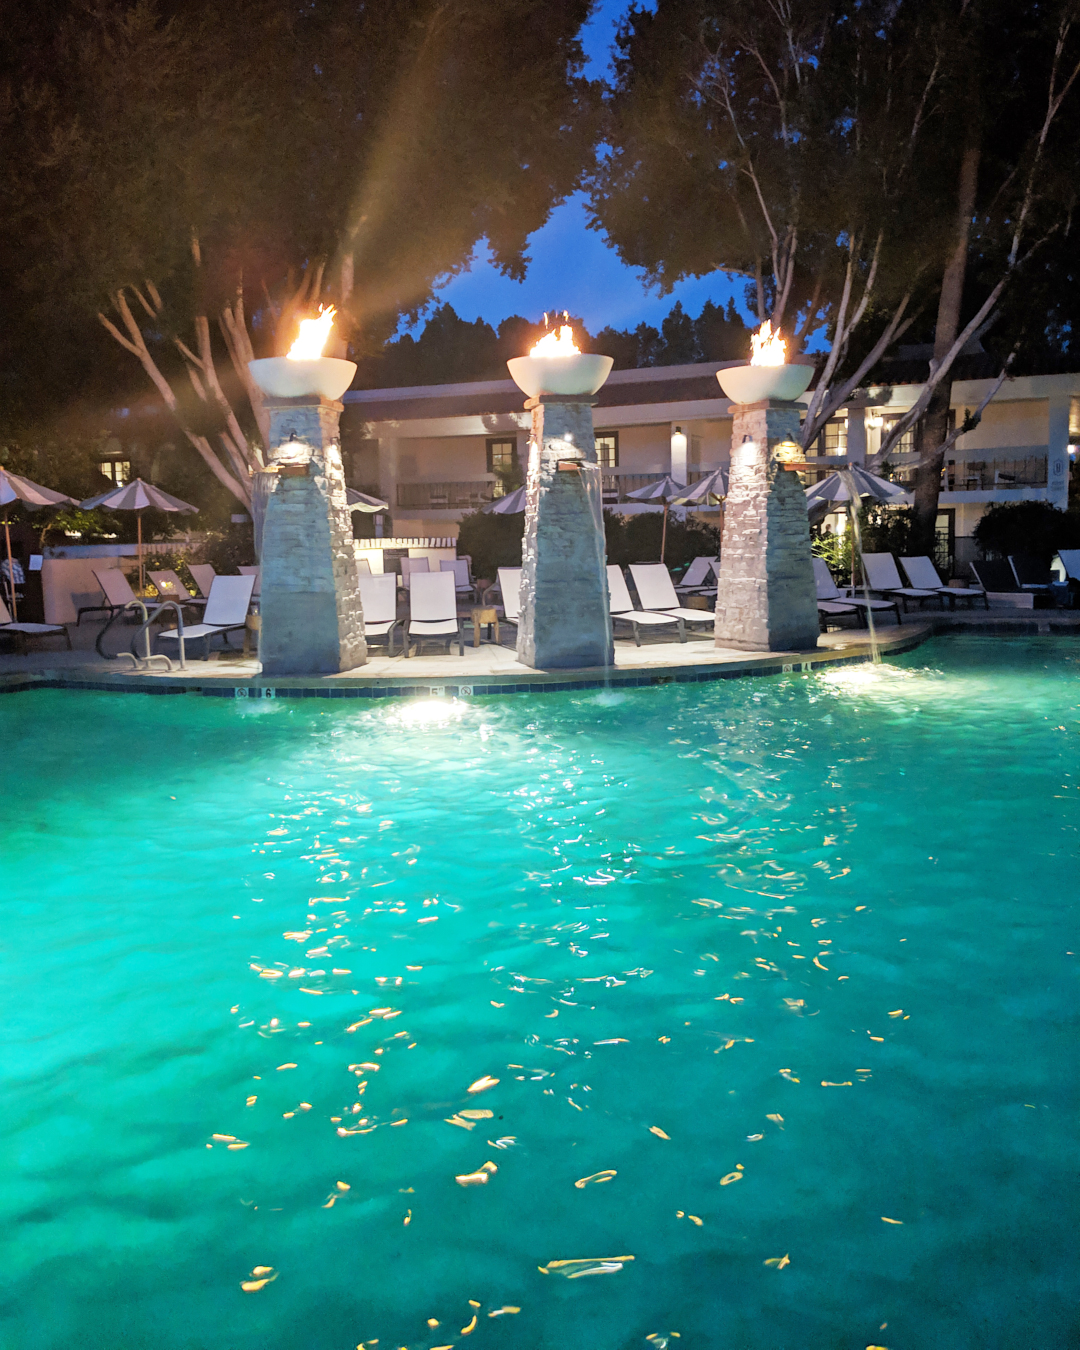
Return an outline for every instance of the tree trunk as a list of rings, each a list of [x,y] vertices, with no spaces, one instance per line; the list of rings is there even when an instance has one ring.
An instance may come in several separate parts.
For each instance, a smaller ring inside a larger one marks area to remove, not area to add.
[[[909,545],[913,556],[933,555],[936,538],[936,524],[945,441],[949,433],[949,418],[953,381],[950,373],[935,389],[927,409],[915,427],[915,450],[920,456],[916,469],[912,531]],[[981,147],[980,140],[973,138],[963,151],[959,175],[955,243],[943,275],[935,332],[934,363],[940,363],[955,342],[959,330],[971,220],[974,211]]]

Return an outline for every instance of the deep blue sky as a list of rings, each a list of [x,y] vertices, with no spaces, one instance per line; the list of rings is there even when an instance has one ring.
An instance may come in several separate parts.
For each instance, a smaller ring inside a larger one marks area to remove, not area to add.
[[[437,301],[451,304],[461,317],[470,321],[482,317],[494,326],[509,315],[520,314],[537,322],[544,310],[565,308],[582,317],[592,333],[609,324],[617,328],[633,328],[643,320],[657,326],[677,299],[695,316],[708,298],[724,304],[732,293],[740,304],[745,284],[740,279],[732,283],[722,273],[680,283],[669,296],[660,296],[646,288],[641,270],[623,265],[602,234],[586,229],[585,202],[579,193],[554,210],[547,224],[530,238],[528,252],[530,260],[525,282],[510,281],[492,266],[486,243],[479,246],[469,270],[451,279],[437,294]],[[608,73],[610,50],[617,26],[629,7],[629,0],[600,0],[582,36],[589,63],[586,73],[595,78]]]

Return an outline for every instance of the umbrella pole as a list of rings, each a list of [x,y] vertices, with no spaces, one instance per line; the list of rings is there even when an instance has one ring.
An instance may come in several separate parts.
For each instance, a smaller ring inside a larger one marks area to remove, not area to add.
[[[8,588],[11,602],[10,607],[13,621],[17,621],[17,607],[13,569],[13,562],[8,515],[5,509],[4,518],[4,524],[8,565]]]
[[[669,504],[665,500],[663,508],[663,516],[662,537],[660,558],[660,562],[664,563],[666,543],[666,532]]]
[[[141,510],[137,514],[138,559],[139,577],[139,592],[141,597],[145,591],[145,586],[143,556],[143,547],[141,523]]]

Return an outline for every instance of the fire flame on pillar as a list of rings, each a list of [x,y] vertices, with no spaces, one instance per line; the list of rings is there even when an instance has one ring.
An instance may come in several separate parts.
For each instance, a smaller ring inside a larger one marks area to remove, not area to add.
[[[778,327],[774,332],[770,320],[765,320],[758,332],[751,335],[751,366],[777,366],[785,364],[786,350],[786,343],[782,336]]]
[[[336,311],[334,306],[320,308],[319,317],[312,319],[305,319],[300,322],[300,332],[287,354],[287,358],[293,360],[313,360],[321,357],[326,343],[329,338]]]
[[[572,327],[568,325],[563,325],[557,330],[550,331],[534,345],[529,354],[534,357],[567,357],[580,353],[575,343]]]

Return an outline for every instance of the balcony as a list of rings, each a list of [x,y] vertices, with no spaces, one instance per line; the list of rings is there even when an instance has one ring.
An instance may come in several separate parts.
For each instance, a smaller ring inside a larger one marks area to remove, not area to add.
[[[941,490],[945,492],[991,492],[1045,488],[1048,483],[1048,461],[1046,456],[1029,456],[1018,458],[948,463],[942,471]],[[909,488],[914,484],[916,468],[912,465],[900,465],[891,474],[893,480]]]
[[[464,511],[473,510],[493,500],[499,486],[495,479],[448,482],[398,483],[396,504],[399,509],[410,511],[452,510]]]

